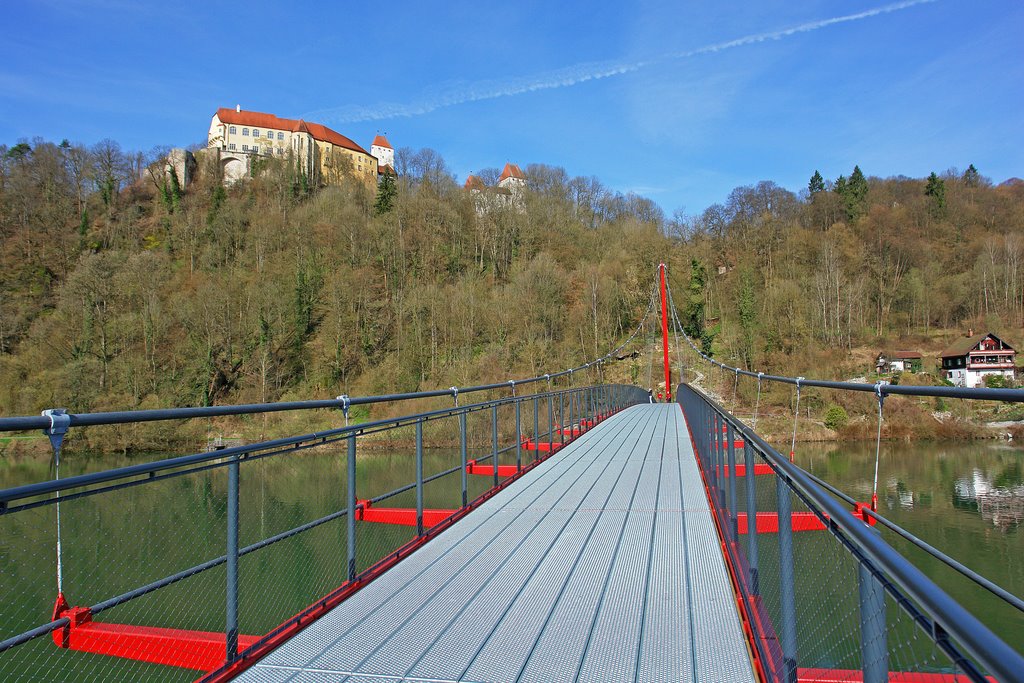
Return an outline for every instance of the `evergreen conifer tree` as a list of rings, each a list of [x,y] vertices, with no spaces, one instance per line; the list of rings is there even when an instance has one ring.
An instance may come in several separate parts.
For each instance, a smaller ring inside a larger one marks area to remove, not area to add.
[[[967,187],[978,187],[980,183],[980,175],[976,168],[973,164],[970,164],[967,170],[963,173],[962,180]]]
[[[819,171],[816,169],[809,182],[808,189],[812,198],[820,192],[824,191],[825,187],[824,180]]]
[[[944,181],[932,172],[927,179],[925,189],[925,195],[931,199],[930,206],[930,210],[934,216],[941,216],[945,214],[946,206]]]
[[[376,215],[382,215],[389,212],[393,208],[395,200],[397,196],[397,188],[393,176],[389,173],[385,173],[378,188],[377,197],[374,206],[374,211]]]
[[[848,191],[846,201],[844,202],[848,218],[852,222],[864,214],[867,204],[867,196],[869,188],[865,176],[856,164],[847,185]]]

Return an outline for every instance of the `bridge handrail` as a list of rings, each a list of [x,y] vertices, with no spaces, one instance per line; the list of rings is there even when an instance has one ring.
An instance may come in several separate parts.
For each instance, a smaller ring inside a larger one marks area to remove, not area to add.
[[[509,382],[494,383],[463,388],[404,393],[330,399],[201,407],[192,407],[70,414],[71,421],[69,426],[96,426],[172,420],[244,415],[316,409],[342,409],[353,406],[432,398],[507,388],[511,386]],[[49,429],[51,420],[45,416],[19,416],[15,417],[0,418],[0,431],[16,431],[32,429]],[[591,366],[587,364],[578,368],[554,374],[522,380],[513,380],[516,386],[554,379]]]
[[[6,511],[11,502],[60,492],[62,500],[70,500],[69,490],[141,477],[171,470],[222,461],[215,466],[227,466],[231,456],[240,456],[312,442],[316,446],[346,438],[350,435],[363,435],[413,424],[418,420],[426,421],[476,412],[490,408],[529,399],[533,394],[517,397],[511,397],[366,422],[300,435],[170,458],[101,471],[19,486],[0,490],[0,512]],[[572,390],[557,390],[543,395],[557,397],[568,393]],[[86,491],[81,495],[89,495],[104,492],[106,488]],[[55,498],[39,501],[39,505],[57,502]],[[257,457],[264,457],[277,454],[271,451]],[[179,473],[186,474],[196,470],[188,469]],[[323,403],[318,400],[307,403]]]
[[[829,389],[856,391],[887,395],[901,395],[1000,401],[1007,402],[1024,402],[1024,389],[936,386],[900,385],[884,383],[874,384],[810,379],[768,374],[750,371],[724,364],[701,352],[687,335],[683,335],[693,350],[709,363],[729,372],[752,378],[803,387],[815,387]]]
[[[959,642],[1000,681],[1019,681],[1024,670],[1024,657],[1004,642],[968,611],[938,587],[908,560],[870,531],[867,526],[843,507],[803,470],[791,462],[745,424],[696,387],[684,385],[705,401],[755,448],[801,497],[828,515],[830,528],[837,526],[857,551],[862,553],[930,615],[940,631],[936,640],[941,648],[944,643],[943,634],[950,634]]]

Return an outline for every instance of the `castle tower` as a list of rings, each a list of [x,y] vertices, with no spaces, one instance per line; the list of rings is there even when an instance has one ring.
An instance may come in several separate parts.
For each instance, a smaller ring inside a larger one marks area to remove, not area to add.
[[[385,168],[393,172],[394,170],[394,150],[384,135],[377,134],[373,141],[370,150],[371,155],[377,159],[378,165],[378,174],[386,173]]]
[[[526,185],[526,177],[518,165],[510,163],[506,163],[498,183],[498,187],[506,188],[515,193],[519,193]]]

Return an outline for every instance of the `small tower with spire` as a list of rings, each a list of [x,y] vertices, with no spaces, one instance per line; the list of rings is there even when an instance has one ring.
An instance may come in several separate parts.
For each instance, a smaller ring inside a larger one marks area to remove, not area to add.
[[[394,150],[389,142],[384,135],[377,134],[372,143],[370,150],[370,154],[377,159],[378,165],[378,173],[383,174],[389,171],[394,173]]]

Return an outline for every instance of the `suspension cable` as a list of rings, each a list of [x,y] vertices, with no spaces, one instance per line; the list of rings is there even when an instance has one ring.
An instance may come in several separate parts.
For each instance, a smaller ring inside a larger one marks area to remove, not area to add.
[[[759,372],[757,378],[757,396],[755,404],[755,408],[752,421],[752,429],[756,430],[758,416],[760,396],[761,395],[762,381],[763,373]]]
[[[791,462],[794,462],[795,452],[795,448],[801,393],[801,382],[805,379],[802,377],[796,377],[796,401],[794,415],[794,420],[792,433],[791,450],[789,455]]]
[[[880,452],[880,444],[883,416],[883,410],[884,396],[881,389],[882,385],[880,380],[875,386],[876,390],[878,409],[877,431],[876,438],[876,454],[874,467],[873,488],[871,507],[871,511],[877,511],[877,507],[878,495],[877,497]]]
[[[738,407],[737,395],[738,391],[738,386],[739,372],[738,367],[735,371],[734,387],[733,398],[733,410],[735,411]]]

